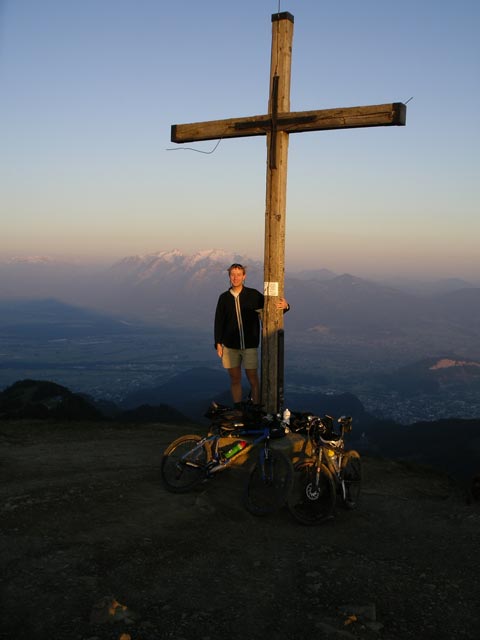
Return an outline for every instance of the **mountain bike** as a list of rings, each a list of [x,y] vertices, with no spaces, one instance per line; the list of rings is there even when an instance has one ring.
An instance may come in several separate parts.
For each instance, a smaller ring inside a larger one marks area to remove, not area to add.
[[[286,429],[280,418],[255,412],[249,415],[241,415],[225,406],[213,403],[207,415],[212,420],[209,431],[204,437],[195,434],[182,436],[171,443],[164,452],[161,463],[161,476],[166,489],[175,493],[188,492],[201,483],[211,479],[230,466],[233,460],[258,446],[258,457],[249,475],[245,490],[245,506],[253,515],[267,515],[285,504],[292,483],[293,469],[290,461],[284,453],[271,447],[271,440],[285,435]],[[220,440],[232,440],[225,445],[220,446]],[[252,438],[250,442],[243,438]]]
[[[295,431],[305,433],[311,454],[294,466],[293,486],[287,501],[289,510],[296,520],[307,525],[316,525],[332,518],[338,497],[345,508],[354,509],[358,503],[361,491],[361,461],[359,453],[354,450],[345,450],[344,435],[352,430],[352,418],[343,416],[337,421],[340,425],[340,433],[334,433],[333,426],[334,422],[331,416],[320,417],[309,414],[305,414],[296,420]]]

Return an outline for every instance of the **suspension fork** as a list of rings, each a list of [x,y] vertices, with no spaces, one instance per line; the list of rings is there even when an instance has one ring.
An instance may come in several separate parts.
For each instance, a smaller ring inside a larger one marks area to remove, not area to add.
[[[262,474],[265,478],[268,467],[267,466],[270,456],[269,440],[266,438],[263,444],[262,461]]]
[[[323,447],[319,445],[319,450],[317,455],[316,458],[316,465],[315,472],[314,485],[316,489],[320,486],[320,478],[321,470],[323,455]]]
[[[264,441],[262,450],[260,452],[261,470],[262,479],[264,480],[271,481],[271,473],[272,469],[271,464],[269,464],[271,456],[271,451],[269,441],[270,439],[267,437]]]
[[[347,496],[344,477],[343,468],[343,460],[344,454],[339,452],[338,457],[338,476],[340,483],[342,494],[342,498],[345,502]]]

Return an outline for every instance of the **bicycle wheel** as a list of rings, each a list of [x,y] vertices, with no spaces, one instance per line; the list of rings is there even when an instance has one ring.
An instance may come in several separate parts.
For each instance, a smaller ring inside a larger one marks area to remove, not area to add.
[[[248,511],[254,515],[260,516],[269,514],[282,507],[286,502],[292,481],[292,466],[288,458],[280,451],[268,449],[268,457],[264,456],[262,451],[261,457],[254,466],[248,480],[246,488],[245,505]]]
[[[293,478],[293,486],[288,499],[288,508],[296,520],[303,524],[310,525],[317,525],[332,517],[336,500],[336,489],[333,477],[328,468],[322,464],[320,468],[320,473],[317,479],[316,466],[314,460],[308,460],[296,466]]]
[[[174,441],[168,446],[163,455],[161,463],[161,475],[163,483],[168,490],[175,493],[179,493],[186,492],[202,481],[205,477],[205,467],[210,459],[210,452],[205,443],[199,447],[198,444],[203,438],[198,435],[187,435],[179,438]]]
[[[346,509],[354,509],[358,504],[360,498],[362,477],[361,470],[361,459],[359,453],[353,449],[345,453],[342,463],[342,478],[344,486],[343,503]]]

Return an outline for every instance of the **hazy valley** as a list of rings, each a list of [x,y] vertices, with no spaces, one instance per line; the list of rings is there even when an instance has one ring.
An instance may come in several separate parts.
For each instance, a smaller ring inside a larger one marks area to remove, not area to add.
[[[243,257],[216,251],[187,256],[173,250],[145,257],[131,257],[105,268],[82,267],[41,259],[16,261],[0,264],[0,389],[22,378],[53,380],[76,391],[119,403],[138,392],[155,394],[162,403],[167,397],[184,406],[201,389],[202,399],[228,393],[227,380],[213,349],[212,323],[217,296],[227,288],[226,266],[234,260],[248,263],[248,285],[262,289],[262,266]],[[480,288],[471,283],[453,280],[430,283],[415,282],[386,284],[322,270],[286,275],[285,292],[293,310],[285,318],[286,344],[286,402],[297,410],[317,410],[315,398],[349,393],[355,395],[369,414],[407,424],[420,420],[436,420],[449,417],[472,418],[480,417]],[[181,388],[184,400],[173,395],[171,387]]]

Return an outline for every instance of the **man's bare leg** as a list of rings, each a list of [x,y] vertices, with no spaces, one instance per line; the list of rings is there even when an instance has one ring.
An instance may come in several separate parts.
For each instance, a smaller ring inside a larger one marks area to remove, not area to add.
[[[230,384],[232,397],[234,404],[241,402],[242,398],[241,370],[240,365],[239,367],[229,368],[228,371],[230,378]]]
[[[260,402],[260,385],[259,380],[258,373],[257,369],[246,369],[245,372],[251,388],[251,395],[252,403],[258,405]]]

